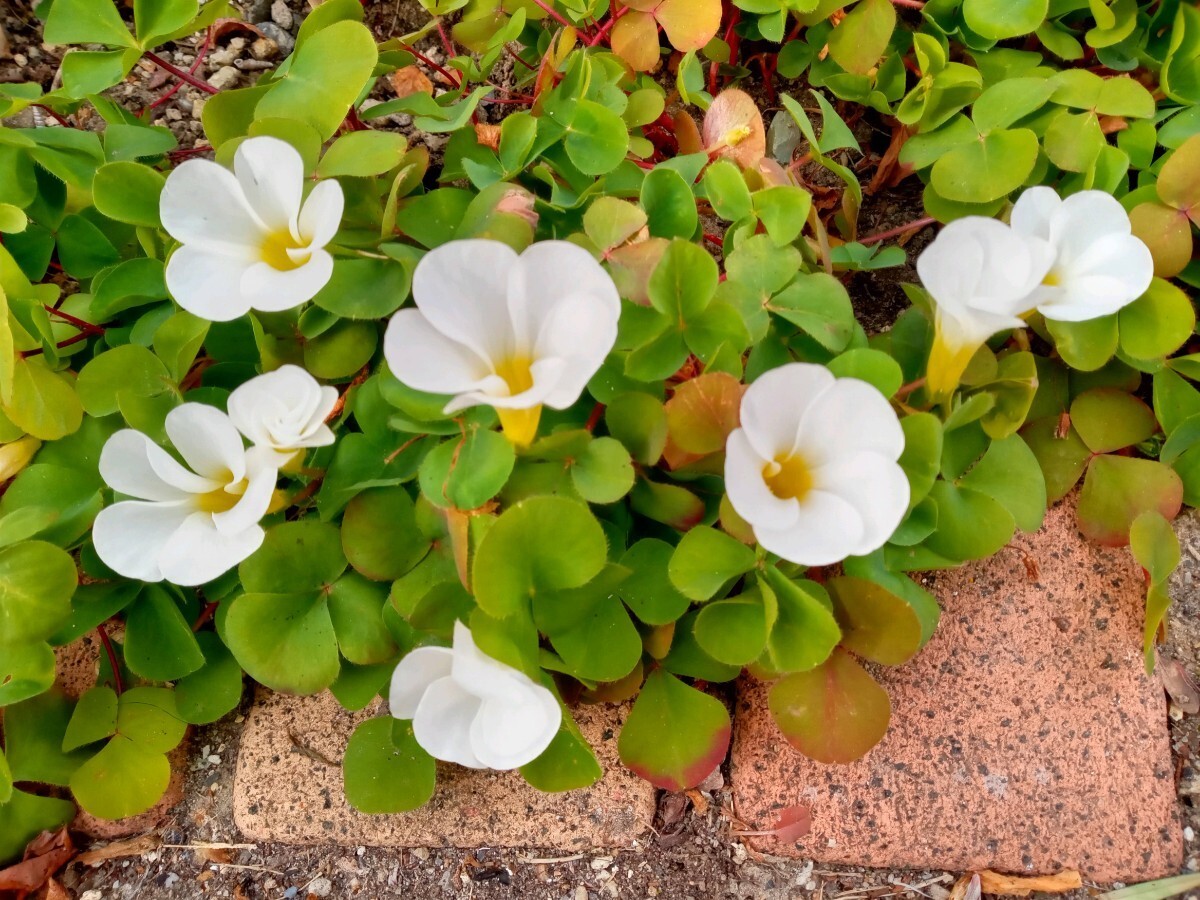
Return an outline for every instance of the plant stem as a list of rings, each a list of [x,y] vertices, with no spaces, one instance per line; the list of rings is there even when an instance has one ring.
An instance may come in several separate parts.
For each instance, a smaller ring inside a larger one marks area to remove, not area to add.
[[[116,657],[116,655],[104,625],[101,623],[96,626],[97,632],[104,649],[113,672],[115,693],[119,696],[123,693],[124,687]]]
[[[84,332],[94,335],[101,335],[105,334],[105,329],[101,326],[82,320],[55,307],[44,305],[44,309],[50,314],[58,317]]]
[[[588,46],[593,47],[597,46],[601,41],[606,39],[618,19],[628,11],[628,7],[622,7],[620,10],[612,14],[605,23],[597,32],[593,38],[589,41]]]
[[[205,36],[197,52],[197,57],[188,71],[193,76],[203,62],[211,45],[211,27],[205,31]],[[167,91],[150,105],[148,109],[154,109],[164,103],[180,90],[184,82],[180,79]]]
[[[536,4],[556,21],[564,27],[573,28],[574,26],[560,14],[549,4],[542,0],[533,0]]]
[[[209,94],[218,94],[219,90],[206,82],[197,78],[190,73],[181,69],[169,63],[153,52],[148,51],[143,55],[156,65],[183,81]]]
[[[885,240],[902,235],[909,232],[919,230],[931,224],[937,223],[934,217],[923,217],[909,223],[859,239],[858,243],[865,245]]]
[[[193,632],[198,632],[214,615],[219,605],[219,601],[208,601],[191,628]]]

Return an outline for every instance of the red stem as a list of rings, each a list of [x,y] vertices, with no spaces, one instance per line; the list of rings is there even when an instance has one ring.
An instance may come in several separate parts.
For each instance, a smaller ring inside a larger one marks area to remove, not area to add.
[[[448,59],[457,55],[455,47],[451,39],[445,30],[440,18],[435,20],[437,29],[444,49]]]
[[[98,635],[100,639],[113,672],[115,693],[119,695],[123,693],[124,687],[115,652],[103,624],[96,625]]]
[[[858,243],[866,245],[902,235],[908,232],[918,230],[936,222],[934,217],[924,217],[903,225],[859,239]]]
[[[197,632],[213,617],[219,605],[219,601],[208,601],[205,606],[192,626],[192,631]]]
[[[41,109],[49,115],[60,125],[64,127],[71,128],[73,127],[69,121],[49,107],[42,104],[35,103],[30,105]]]
[[[533,0],[536,4],[556,21],[564,27],[573,28],[572,24],[568,21],[551,6],[543,0]]]
[[[211,37],[211,27],[205,31],[205,36],[197,52],[197,57],[188,71],[193,76],[204,60],[210,47]],[[166,92],[147,108],[154,109],[164,103],[180,90],[184,82],[180,79]]]
[[[628,11],[628,7],[621,7],[619,10],[614,12],[588,43],[588,47],[595,47],[603,40],[607,39],[608,35],[611,31],[617,20]]]
[[[95,335],[103,335],[106,330],[102,327],[85,321],[54,307],[44,305],[44,309],[52,315],[60,318],[84,332]]]
[[[441,66],[419,51],[414,47],[410,45],[402,45],[407,51],[411,53],[418,59],[433,69],[447,79],[456,88],[460,86],[461,82],[454,74]]]
[[[156,65],[185,82],[209,94],[218,94],[219,90],[206,82],[195,77],[190,73],[180,69],[163,59],[155,53],[147,51],[144,56]]]

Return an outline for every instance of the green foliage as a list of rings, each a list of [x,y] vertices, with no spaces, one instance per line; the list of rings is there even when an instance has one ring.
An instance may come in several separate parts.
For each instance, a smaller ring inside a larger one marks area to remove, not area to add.
[[[634,700],[618,742],[622,762],[660,787],[677,791],[699,783],[725,757],[730,718],[702,684],[749,675],[771,680],[769,709],[789,743],[820,761],[846,762],[871,749],[889,725],[888,695],[862,664],[903,665],[933,636],[938,603],[906,574],[985,558],[1042,522],[1048,505],[1079,489],[1078,526],[1091,540],[1129,547],[1149,575],[1144,656],[1152,666],[1178,550],[1168,524],[1183,505],[1200,503],[1200,360],[1196,351],[1195,230],[1200,224],[1200,14],[1190,3],[939,0],[908,16],[887,0],[631,0],[617,17],[603,5],[422,2],[432,18],[455,14],[459,53],[439,62],[438,88],[374,102],[376,80],[422,62],[403,37],[376,42],[357,0],[327,0],[304,18],[292,53],[250,85],[206,97],[203,142],[225,166],[245,139],[267,135],[288,141],[302,157],[307,186],[336,179],[345,198],[329,279],[307,305],[213,322],[180,308],[166,282],[178,247],[159,215],[164,185],[191,150],[110,91],[162,44],[186,44],[234,9],[224,0],[52,0],[43,39],[67,46],[60,86],[2,85],[0,117],[51,113],[68,127],[0,127],[0,696],[0,862],[18,856],[32,833],[68,820],[74,807],[27,784],[67,787],[87,812],[114,819],[149,809],[162,793],[184,725],[212,723],[239,704],[246,675],[272,689],[308,695],[328,688],[347,709],[369,708],[407,651],[450,641],[456,621],[468,623],[480,648],[567,700]],[[863,286],[871,271],[911,262],[904,239],[862,234],[860,208],[908,176],[932,219],[1002,216],[1026,187],[1103,191],[1119,198],[1155,263],[1151,288],[1116,313],[1077,323],[1028,314],[1029,331],[998,335],[976,353],[953,396],[933,399],[922,385],[933,336],[930,297],[906,284],[912,308],[883,330]],[[412,308],[414,272],[427,251],[463,237],[500,240],[518,252],[552,238],[584,247],[611,276],[622,303],[615,345],[566,409],[546,404],[524,444],[487,404],[445,414],[448,399],[402,385],[381,359],[389,317]],[[93,521],[117,497],[100,476],[100,451],[112,433],[132,427],[169,450],[166,415],[184,401],[228,409],[230,391],[285,364],[300,365],[341,395],[328,421],[334,445],[306,448],[281,467],[261,547],[236,569],[199,588],[130,581],[102,564],[91,536]],[[809,571],[766,552],[729,498],[722,475],[746,388],[771,369],[799,360],[876,387],[900,417],[909,505],[886,544],[831,571]],[[436,768],[406,722],[371,718],[348,741],[343,774],[349,802],[368,813],[405,812],[429,800]],[[600,766],[565,705],[561,730],[521,774],[540,790],[571,790],[599,779]],[[54,648],[100,628],[108,642],[97,684],[74,703],[54,690]],[[766,72],[808,85],[766,123],[753,98]],[[871,130],[892,138],[884,158],[858,144]],[[414,138],[393,129],[395,115],[411,116]],[[513,53],[521,62],[499,83],[500,61]],[[418,133],[447,139],[432,155]]]

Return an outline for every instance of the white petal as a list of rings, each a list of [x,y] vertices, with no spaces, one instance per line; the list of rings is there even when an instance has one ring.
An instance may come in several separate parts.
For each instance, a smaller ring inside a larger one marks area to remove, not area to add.
[[[1097,242],[1108,236],[1131,234],[1131,226],[1128,215],[1118,200],[1103,191],[1087,190],[1072,195],[1063,200],[1060,208],[1053,217],[1050,241],[1056,249],[1059,259],[1058,265],[1072,266],[1074,261],[1085,255]]]
[[[861,515],[849,502],[834,494],[812,489],[799,506],[799,514],[795,525],[780,529],[754,527],[755,537],[764,548],[790,561],[807,566],[828,565],[839,561],[852,554],[863,541],[865,530]]]
[[[425,692],[434,682],[450,675],[453,653],[449,648],[429,646],[413,649],[401,659],[392,676],[388,700],[391,716],[400,719],[412,719]]]
[[[442,678],[433,682],[423,694],[412,719],[414,736],[421,747],[435,758],[473,768],[487,768],[473,753],[470,736],[472,722],[480,707],[480,700],[460,687],[452,678]]]
[[[327,251],[320,249],[313,251],[309,260],[293,269],[287,270],[276,269],[265,262],[256,262],[249,266],[242,277],[240,285],[241,292],[253,309],[265,312],[277,312],[289,310],[311,299],[329,282],[333,269],[333,259]]]
[[[491,367],[487,360],[464,344],[454,340],[435,328],[420,310],[409,308],[396,312],[389,321],[384,338],[384,355],[389,368],[399,381],[413,389],[438,394],[457,394],[479,389],[491,375]]]
[[[1063,321],[1083,321],[1114,313],[1138,298],[1148,289],[1153,277],[1153,260],[1145,243],[1131,235],[1111,234],[1100,239],[1080,257],[1061,269],[1062,285],[1038,305],[1038,310],[1048,318]]]
[[[531,684],[529,689],[514,697],[485,700],[473,721],[471,731],[471,743],[475,756],[490,769],[511,770],[531,762],[544,752],[558,732],[561,722],[561,707],[551,692],[541,685]]]
[[[740,409],[740,421],[747,439],[756,452],[765,460],[773,460],[779,455],[791,455],[796,445],[800,423],[807,409],[826,390],[832,386],[835,380],[831,372],[823,366],[805,363],[790,363],[762,374],[748,387],[742,399]]]
[[[893,460],[898,459],[904,448],[904,434],[897,417],[890,404],[874,386],[855,378],[840,378],[810,404],[800,425],[797,452],[811,465],[843,459],[859,451],[874,452]]]
[[[188,471],[164,450],[142,433],[129,429],[124,429],[111,435],[102,449],[99,464],[99,471],[106,484],[118,492],[145,500],[162,501],[180,500],[213,489],[215,484]]]
[[[452,241],[430,251],[418,263],[413,275],[413,295],[416,305],[433,327],[452,340],[470,347],[481,358],[495,362],[507,359],[519,348],[514,347],[512,326],[506,301],[509,272],[516,263],[518,256],[507,244],[492,240],[472,239]]]
[[[184,460],[199,474],[224,484],[242,479],[245,475],[245,449],[241,438],[227,415],[214,407],[199,403],[185,403],[168,412],[165,421],[166,432]]]
[[[209,582],[235,567],[258,549],[264,540],[265,531],[258,525],[234,534],[223,534],[217,530],[211,514],[196,511],[172,534],[159,556],[159,564],[164,580],[180,586],[196,586]]]
[[[731,433],[726,444],[725,485],[730,501],[737,513],[749,523],[775,529],[787,528],[795,523],[799,514],[798,504],[793,500],[785,500],[775,495],[766,484],[763,475],[763,469],[768,462],[758,455],[750,444],[743,429],[739,428]]]
[[[162,503],[135,501],[123,501],[103,509],[94,520],[92,536],[97,556],[111,569],[124,577],[151,582],[162,581],[163,575],[159,566],[159,557],[163,548],[192,512],[190,504],[183,502]]]
[[[815,489],[835,494],[852,505],[861,516],[864,529],[860,541],[848,551],[854,555],[864,555],[877,549],[888,540],[907,512],[910,495],[910,486],[904,471],[890,456],[886,457],[874,452],[864,452],[851,455],[813,470]]]
[[[164,229],[174,238],[183,243],[218,250],[225,249],[237,253],[239,248],[260,247],[266,235],[266,230],[248,203],[242,188],[234,174],[216,163],[206,160],[188,160],[176,167],[169,175],[160,197],[160,216]]]
[[[249,205],[270,230],[291,232],[299,216],[304,180],[304,164],[299,152],[285,141],[267,136],[248,138],[239,145],[234,156],[234,173]]]
[[[547,403],[549,398],[557,392],[565,396],[570,390],[569,384],[564,390],[563,384],[569,377],[570,361],[562,358],[552,357],[535,360],[530,367],[532,382],[531,388],[514,395],[509,394],[508,384],[496,376],[476,394],[487,399],[477,400],[497,408],[512,409],[527,409]]]
[[[165,279],[168,290],[180,307],[201,318],[217,322],[230,321],[246,314],[250,309],[250,301],[243,296],[241,285],[243,278],[253,262],[248,253],[239,256],[208,249],[202,246],[185,245],[178,248],[171,256],[166,265]]]
[[[523,252],[508,274],[507,304],[517,342],[529,346],[538,340],[546,323],[559,308],[586,305],[599,308],[598,319],[615,322],[620,315],[620,298],[612,279],[597,261],[583,248],[567,241],[545,241],[533,244]],[[582,331],[577,335],[580,340],[592,340],[592,335]],[[603,350],[606,356],[611,344]]]
[[[534,341],[534,359],[559,358],[565,363],[557,375],[555,388],[546,395],[545,403],[555,409],[564,409],[575,403],[582,394],[588,382],[595,375],[616,342],[619,305],[615,311],[604,299],[591,295],[581,295],[570,298],[571,302],[551,307]]]
[[[454,627],[452,677],[458,685],[475,696],[483,698],[501,698],[514,696],[526,687],[533,686],[533,682],[523,673],[483,653],[475,645],[469,627],[457,620]]]
[[[278,476],[278,456],[271,448],[257,447],[245,453],[247,484],[240,500],[230,509],[212,515],[214,525],[222,535],[233,535],[257,525],[266,514],[273,496]]]
[[[1062,205],[1062,200],[1052,188],[1045,186],[1035,186],[1023,192],[1014,205],[1010,215],[1010,223],[1014,229],[1024,234],[1037,237],[1048,241],[1051,237],[1051,221]]]
[[[327,245],[339,229],[344,209],[344,196],[341,186],[336,180],[328,179],[317,184],[306,199],[299,216],[299,227],[300,237],[304,244],[314,249],[321,248]]]
[[[229,395],[227,405],[231,421],[244,435],[256,444],[287,450],[308,446],[321,446],[333,442],[332,432],[322,424],[325,417],[337,401],[338,395],[336,388],[322,386],[303,368],[289,364],[246,381]]]

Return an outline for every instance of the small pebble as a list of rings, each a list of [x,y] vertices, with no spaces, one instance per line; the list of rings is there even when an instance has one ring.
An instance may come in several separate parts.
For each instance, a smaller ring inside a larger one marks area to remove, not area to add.
[[[28,58],[24,54],[16,53],[12,57],[15,64],[19,67],[24,67],[28,65]]]
[[[222,90],[230,88],[237,84],[240,79],[240,73],[234,66],[224,66],[208,78],[208,83],[218,90]]]
[[[319,877],[310,882],[307,889],[310,895],[314,895],[320,898],[325,898],[330,896],[332,891],[332,884],[329,878]]]
[[[586,886],[580,885],[575,889],[574,900],[589,900],[589,896]]]
[[[274,59],[279,53],[279,48],[277,44],[269,38],[264,37],[256,39],[251,46],[250,51],[254,59],[262,61]]]
[[[270,15],[273,22],[282,28],[287,29],[291,29],[293,24],[293,14],[286,0],[274,0],[271,6]]]
[[[258,24],[267,21],[270,17],[272,4],[273,0],[250,0],[247,6],[246,19],[252,24]]]
[[[264,37],[268,38],[276,44],[280,55],[285,56],[291,53],[295,46],[295,38],[286,30],[272,22],[263,22],[258,26]]]
[[[1195,834],[1194,829],[1190,826],[1186,826],[1183,830],[1183,835],[1185,839],[1190,842],[1195,839]]]
[[[80,895],[80,900],[102,900],[103,896],[100,890],[91,889]]]
[[[298,894],[298,887],[292,886],[285,890],[283,895],[286,900],[293,900]]]

